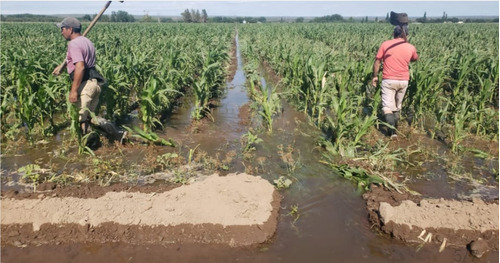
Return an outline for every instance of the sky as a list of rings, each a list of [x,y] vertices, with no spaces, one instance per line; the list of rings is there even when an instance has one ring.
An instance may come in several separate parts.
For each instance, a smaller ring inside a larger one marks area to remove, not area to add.
[[[226,1],[210,1],[206,0],[190,1],[149,1],[129,0],[122,3],[114,0],[104,14],[110,14],[114,11],[125,11],[133,15],[168,16],[179,16],[185,9],[206,10],[208,16],[240,16],[267,17],[274,16],[313,17],[339,14],[344,17],[353,17],[376,16],[385,18],[386,14],[391,11],[407,13],[411,17],[421,17],[426,13],[427,17],[441,17],[444,11],[449,17],[460,16],[499,16],[499,1],[390,1],[308,1],[288,0],[274,1],[252,0]],[[73,14],[97,14],[104,6],[107,1],[8,1],[0,0],[0,13],[4,15],[13,14],[25,14],[23,13],[50,15]]]

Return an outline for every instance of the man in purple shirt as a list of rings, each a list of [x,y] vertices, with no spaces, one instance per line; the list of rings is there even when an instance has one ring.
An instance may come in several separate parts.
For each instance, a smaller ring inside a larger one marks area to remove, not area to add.
[[[79,109],[79,120],[81,127],[82,135],[88,134],[90,130],[91,117],[89,112],[95,112],[98,105],[101,87],[106,81],[95,68],[96,58],[96,53],[92,42],[87,38],[81,34],[81,24],[76,18],[68,17],[63,19],[61,23],[56,24],[61,30],[62,36],[69,42],[66,57],[66,65],[58,66],[54,69],[53,74],[59,76],[65,66],[66,66],[72,82],[69,98],[70,103],[76,103]],[[107,133],[122,143],[124,138],[128,134],[119,131],[110,123],[102,118],[95,118],[94,123],[99,126]]]

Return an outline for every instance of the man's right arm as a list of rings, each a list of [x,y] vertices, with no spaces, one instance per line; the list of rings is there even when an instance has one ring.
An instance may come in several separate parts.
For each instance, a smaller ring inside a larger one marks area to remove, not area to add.
[[[373,66],[372,84],[372,86],[376,87],[378,82],[378,74],[380,69],[381,61],[382,60],[376,59],[375,60]]]

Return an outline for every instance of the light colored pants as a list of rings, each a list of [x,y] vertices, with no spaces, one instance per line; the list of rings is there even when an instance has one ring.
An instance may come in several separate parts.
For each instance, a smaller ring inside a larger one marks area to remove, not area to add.
[[[79,121],[82,122],[89,121],[93,124],[97,126],[107,134],[115,138],[116,139],[120,139],[123,133],[112,123],[105,119],[101,117],[97,116],[91,119],[90,112],[95,112],[99,101],[99,97],[101,92],[101,87],[97,83],[97,79],[91,79],[81,84],[79,94],[80,92],[80,98],[76,105],[80,108],[79,113]],[[87,111],[85,107],[89,109]]]
[[[381,88],[382,96],[382,109],[385,114],[389,114],[394,112],[401,111],[403,98],[404,98],[408,85],[408,80],[393,80],[383,79],[382,82],[382,90]]]
[[[80,94],[79,99],[77,103],[77,107],[79,108],[79,121],[84,122],[90,120],[90,111],[95,112],[99,101],[99,97],[101,92],[101,87],[97,83],[97,79],[91,79],[84,82],[80,85],[78,93]]]

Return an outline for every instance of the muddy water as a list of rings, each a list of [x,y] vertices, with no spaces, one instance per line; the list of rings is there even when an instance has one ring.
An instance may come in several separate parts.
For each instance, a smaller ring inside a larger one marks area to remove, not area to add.
[[[151,245],[143,246],[116,243],[112,244],[81,244],[19,248],[2,247],[2,262],[211,262],[418,262],[498,262],[498,255],[490,253],[480,260],[474,260],[464,248],[447,248],[440,254],[437,246],[425,246],[419,249],[414,245],[402,243],[378,234],[370,228],[364,202],[353,184],[332,173],[330,169],[318,162],[321,158],[321,152],[315,146],[315,140],[320,134],[308,124],[306,117],[285,103],[282,111],[275,119],[272,134],[266,133],[257,120],[250,125],[242,125],[238,116],[241,106],[249,102],[244,86],[246,79],[242,68],[243,62],[237,50],[238,67],[234,79],[228,83],[227,91],[219,107],[213,111],[214,122],[207,122],[200,133],[189,133],[191,107],[187,104],[169,119],[164,136],[182,142],[179,147],[206,151],[210,154],[232,150],[238,153],[237,158],[232,163],[231,172],[248,170],[271,181],[283,176],[293,181],[290,189],[280,191],[284,197],[277,230],[275,237],[267,243],[255,248],[232,248],[219,246],[174,244],[168,247]],[[452,196],[456,186],[449,186],[442,176],[445,172],[439,163],[425,163],[422,168],[414,168],[406,173],[430,171],[436,174],[437,182],[416,181],[413,185],[423,191],[440,193],[444,196]],[[53,152],[58,143],[40,148],[28,155],[19,151],[20,156],[2,157],[2,169],[11,171],[22,165],[41,158],[50,159],[42,152]],[[263,141],[249,157],[244,158],[241,153],[240,137],[251,128]],[[292,162],[285,163],[280,156],[279,148],[291,151]],[[274,85],[263,70],[262,75],[267,85]],[[140,160],[142,155],[136,153],[135,159]]]
[[[200,132],[190,132],[186,133],[187,128],[192,125],[191,111],[194,109],[191,105],[185,105],[179,109],[179,111],[170,118],[166,124],[166,134],[181,139],[183,146],[192,149],[196,148],[211,154],[215,153],[219,149],[223,149],[228,150],[228,145],[232,151],[240,148],[239,141],[242,135],[246,132],[246,128],[239,125],[240,118],[238,116],[239,112],[239,108],[248,102],[245,85],[246,79],[243,69],[243,62],[239,52],[238,39],[236,35],[237,51],[237,69],[232,80],[227,83],[227,87],[218,106],[212,112],[213,118],[212,122],[206,120],[199,125]]]

